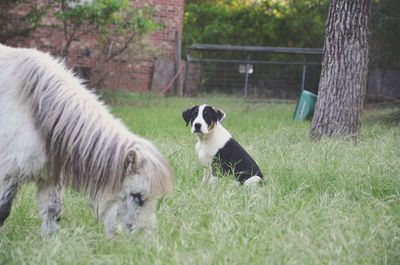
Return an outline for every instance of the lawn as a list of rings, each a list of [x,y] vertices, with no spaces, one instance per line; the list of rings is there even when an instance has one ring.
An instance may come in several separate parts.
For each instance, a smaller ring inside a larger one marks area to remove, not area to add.
[[[103,231],[103,225],[92,215],[87,197],[67,189],[64,195],[61,230],[57,237],[41,241],[41,223],[35,200],[35,186],[25,185],[14,202],[12,213],[0,231],[0,264],[400,264],[400,125],[389,125],[375,121],[375,116],[388,110],[369,110],[365,112],[361,140],[357,143],[340,140],[324,139],[316,143],[308,139],[309,122],[293,122],[294,104],[276,104],[236,102],[221,99],[207,100],[208,104],[216,105],[226,112],[227,116],[223,124],[257,161],[266,178],[265,186],[251,188],[239,187],[229,178],[223,178],[214,190],[201,184],[203,170],[198,161],[194,148],[196,141],[181,116],[181,112],[195,104],[202,104],[205,100],[172,98],[160,98],[151,94],[102,93],[113,114],[123,120],[131,131],[152,141],[167,158],[174,172],[176,183],[175,191],[159,202],[157,207],[158,229],[150,240],[143,236],[115,238],[107,237]]]

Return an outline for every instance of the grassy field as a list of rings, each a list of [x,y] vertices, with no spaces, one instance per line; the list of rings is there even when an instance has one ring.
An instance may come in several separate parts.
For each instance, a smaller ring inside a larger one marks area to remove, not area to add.
[[[140,236],[131,238],[109,238],[104,234],[102,225],[89,210],[87,197],[68,190],[64,195],[61,230],[57,237],[42,242],[40,235],[40,221],[35,199],[35,189],[33,185],[24,185],[15,201],[12,212],[0,232],[0,264],[400,264],[400,129],[398,125],[387,125],[370,121],[377,115],[376,111],[366,111],[360,143],[325,139],[319,142],[313,142],[308,139],[309,122],[292,122],[294,104],[261,104],[215,100],[206,101],[223,109],[227,115],[224,125],[247,150],[259,164],[266,178],[266,186],[253,188],[237,187],[234,181],[224,178],[214,190],[200,185],[203,172],[194,149],[195,139],[181,117],[181,112],[192,105],[204,103],[205,100],[169,98],[161,98],[151,95],[105,93],[104,98],[110,103],[113,114],[122,119],[131,131],[154,142],[169,161],[176,177],[176,188],[170,196],[160,201],[157,210],[159,224],[157,233],[151,241]]]

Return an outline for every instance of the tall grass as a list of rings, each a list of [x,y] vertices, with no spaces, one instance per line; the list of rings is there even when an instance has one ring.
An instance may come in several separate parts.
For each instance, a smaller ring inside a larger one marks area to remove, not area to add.
[[[195,104],[205,103],[195,99],[162,98],[149,94],[144,95],[106,92],[103,96],[110,103],[113,114],[123,120],[130,130],[154,142],[169,161],[176,177],[176,187],[173,193],[159,202],[157,209],[158,228],[151,240],[138,236],[131,238],[109,238],[104,234],[102,224],[95,219],[88,206],[88,198],[69,190],[65,191],[60,235],[43,242],[40,237],[40,220],[35,201],[35,189],[33,185],[24,186],[15,201],[11,215],[0,230],[0,264],[400,264],[400,132],[399,127],[369,122],[363,123],[361,139],[358,143],[339,140],[326,139],[316,142],[308,140],[309,123],[292,121],[294,104],[260,104],[214,100],[206,102],[224,109],[227,115],[224,125],[255,159],[266,177],[266,186],[251,188],[239,187],[229,178],[222,179],[213,191],[210,187],[200,185],[203,170],[198,161],[194,148],[196,141],[181,117],[181,112]],[[376,113],[368,110],[364,116],[371,117]]]

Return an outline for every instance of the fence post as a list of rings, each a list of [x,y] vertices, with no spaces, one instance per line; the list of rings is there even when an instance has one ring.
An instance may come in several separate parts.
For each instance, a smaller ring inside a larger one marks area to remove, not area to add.
[[[307,66],[305,64],[303,65],[302,76],[301,91],[304,91],[305,82],[306,68]]]
[[[246,66],[245,80],[244,91],[244,96],[246,99],[248,92],[248,83],[249,67],[249,62],[248,63],[247,61]],[[248,55],[248,61],[251,60],[250,59],[250,55]]]
[[[186,59],[186,65],[185,69],[186,68],[184,80],[183,97],[186,97],[187,96],[187,92],[188,78],[188,74],[190,62],[190,56],[188,52]]]
[[[175,53],[176,57],[175,71],[178,72],[181,66],[181,39],[180,32],[177,30],[175,33],[175,37],[176,55]],[[181,96],[183,95],[182,82],[182,76],[180,73],[178,78],[176,83],[175,81],[175,91],[177,95]]]

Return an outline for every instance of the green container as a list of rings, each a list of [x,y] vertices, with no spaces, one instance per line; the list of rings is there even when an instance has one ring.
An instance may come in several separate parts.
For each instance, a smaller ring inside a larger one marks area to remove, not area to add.
[[[299,98],[294,115],[294,120],[305,120],[312,119],[314,112],[314,108],[316,103],[317,97],[317,95],[305,90],[303,90]]]

